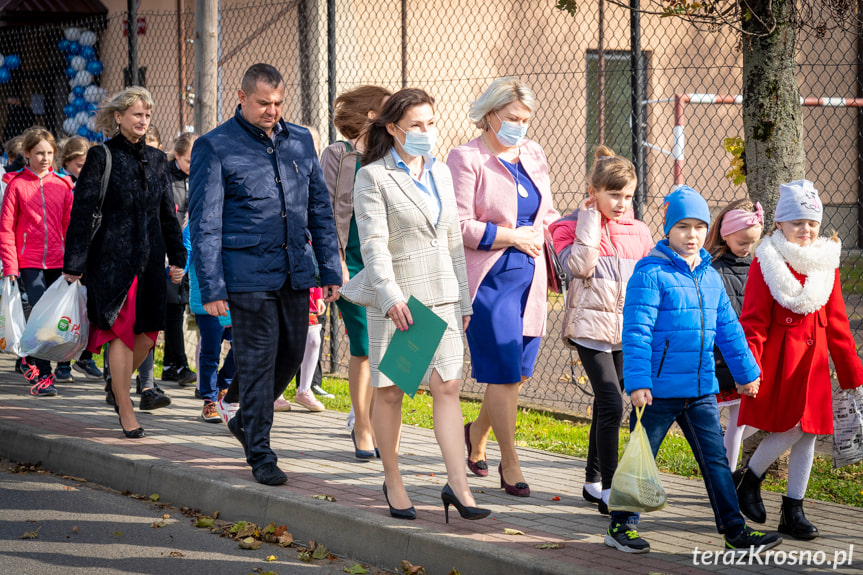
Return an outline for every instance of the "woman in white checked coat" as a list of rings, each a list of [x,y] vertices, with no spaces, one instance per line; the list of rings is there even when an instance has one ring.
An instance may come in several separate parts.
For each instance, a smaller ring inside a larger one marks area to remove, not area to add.
[[[461,337],[472,313],[458,214],[450,172],[444,163],[435,161],[431,155],[436,135],[433,100],[421,89],[404,89],[391,96],[378,116],[367,127],[367,145],[355,183],[353,201],[365,268],[341,289],[342,297],[367,308],[371,385],[377,389],[373,414],[373,425],[385,473],[383,489],[393,518],[413,519],[417,516],[398,469],[403,391],[377,369],[395,330],[408,330],[413,322],[406,302],[412,295],[446,321],[447,328],[426,374],[434,400],[434,431],[447,468],[448,483],[440,494],[448,517],[449,504],[454,505],[464,519],[478,519],[489,515],[489,510],[477,508],[467,483],[463,457],[463,430],[459,395],[464,351]]]

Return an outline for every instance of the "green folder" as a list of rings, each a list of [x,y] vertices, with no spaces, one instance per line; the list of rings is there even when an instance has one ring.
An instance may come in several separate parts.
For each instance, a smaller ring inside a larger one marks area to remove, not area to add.
[[[418,300],[411,296],[407,304],[414,323],[405,331],[396,330],[379,365],[379,370],[408,395],[413,398],[436,352],[447,326],[446,322]]]

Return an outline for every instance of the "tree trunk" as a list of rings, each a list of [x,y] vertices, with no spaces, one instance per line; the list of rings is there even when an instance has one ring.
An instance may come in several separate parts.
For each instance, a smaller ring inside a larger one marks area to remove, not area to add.
[[[803,178],[805,174],[805,159],[800,98],[796,77],[795,47],[796,25],[793,0],[749,0],[749,9],[758,16],[743,15],[743,31],[763,35],[775,21],[777,27],[768,35],[754,36],[743,34],[743,115],[745,146],[746,182],[751,200],[761,202],[768,220],[772,222],[780,184]]]

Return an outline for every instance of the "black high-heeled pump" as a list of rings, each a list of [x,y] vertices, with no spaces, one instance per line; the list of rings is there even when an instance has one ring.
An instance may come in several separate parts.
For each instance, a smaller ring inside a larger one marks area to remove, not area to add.
[[[467,520],[477,520],[487,517],[491,512],[491,510],[482,508],[465,506],[460,502],[450,486],[447,483],[441,491],[441,498],[444,506],[446,523],[448,523],[448,510],[450,505],[454,505],[461,517]]]
[[[386,484],[384,481],[383,486],[383,490],[390,513],[393,518],[408,520],[416,520],[416,512],[414,506],[404,509],[396,509],[389,503]]]
[[[120,422],[121,428],[126,438],[135,439],[144,437],[145,433],[143,427],[128,431],[124,428],[122,423],[122,419],[119,415],[119,407],[114,403],[114,409],[118,416]],[[130,402],[134,408],[134,404],[130,398]]]

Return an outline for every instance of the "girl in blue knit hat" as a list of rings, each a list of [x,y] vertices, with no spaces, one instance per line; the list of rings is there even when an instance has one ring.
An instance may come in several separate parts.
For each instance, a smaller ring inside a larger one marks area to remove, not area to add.
[[[666,237],[637,265],[627,287],[623,316],[623,372],[626,392],[630,394],[633,407],[646,406],[641,419],[655,457],[671,425],[677,422],[691,448],[700,468],[714,514],[718,531],[724,535],[726,549],[762,550],[777,546],[783,540],[776,534],[767,534],[747,527],[739,508],[730,470],[727,463],[716,399],[718,384],[715,376],[714,343],[721,351],[736,382],[750,382],[739,389],[745,395],[757,395],[760,370],[749,349],[718,272],[710,265],[711,257],[703,248],[710,220],[710,211],[704,198],[690,187],[683,186],[665,197],[663,226]],[[613,510],[604,543],[625,552],[640,553],[649,551],[650,545],[637,533],[638,513]],[[636,417],[633,410],[631,428],[635,425]]]

